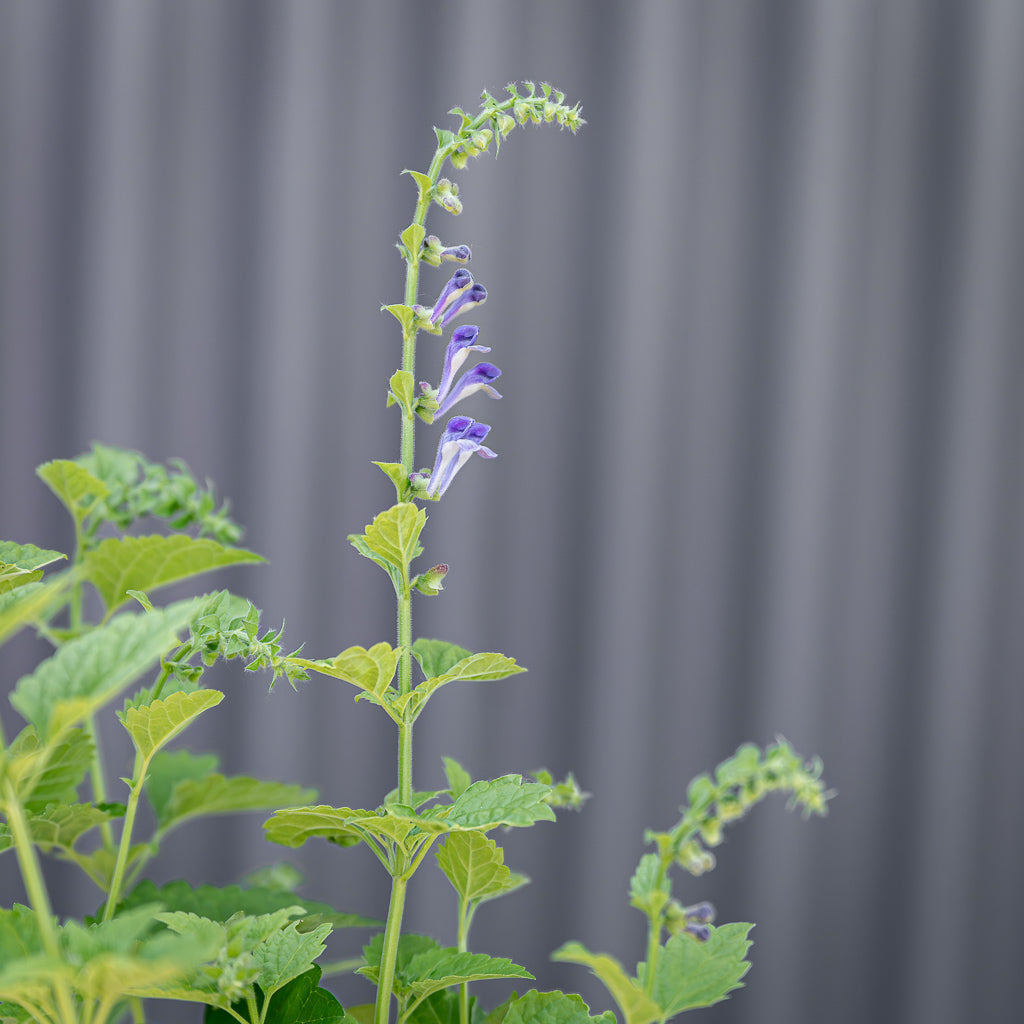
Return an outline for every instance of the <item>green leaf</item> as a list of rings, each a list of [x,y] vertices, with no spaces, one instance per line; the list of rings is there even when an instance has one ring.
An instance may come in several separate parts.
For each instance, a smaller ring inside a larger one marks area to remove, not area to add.
[[[433,639],[419,638],[412,644],[412,652],[427,678],[442,676],[460,661],[472,655],[471,651],[452,643]]]
[[[348,648],[332,660],[315,661],[298,658],[290,659],[295,663],[307,669],[337,678],[350,683],[360,689],[379,697],[389,686],[394,676],[401,651],[392,648],[387,642],[381,642],[368,649],[358,646]]]
[[[185,750],[172,752],[160,752],[152,759],[144,784],[144,791],[154,811],[158,824],[162,827],[169,819],[168,808],[173,790],[179,782],[205,778],[214,772],[219,764],[219,758],[213,754],[197,755]]]
[[[47,746],[42,744],[34,727],[28,726],[13,740],[0,760],[4,773],[14,781],[20,799],[29,813],[37,813],[50,804],[68,804],[76,802],[78,789],[92,764],[93,744],[88,735],[81,729],[72,729],[63,734],[59,743]]]
[[[218,690],[206,689],[190,693],[176,692],[163,699],[156,700],[146,706],[130,708],[120,717],[142,759],[148,760],[163,746],[179,734],[203,712],[219,704],[225,696]]]
[[[556,814],[544,800],[551,788],[537,783],[523,783],[521,775],[507,775],[494,780],[481,780],[470,785],[452,804],[446,819],[448,823],[468,828],[487,830],[502,825],[506,826],[527,827],[540,820],[553,821]]]
[[[119,694],[177,644],[177,634],[187,625],[195,610],[196,600],[175,603],[157,612],[137,614],[124,613],[84,635],[68,642],[30,674],[20,679],[11,698],[12,705],[46,737],[52,722],[59,718],[59,726],[65,728],[93,713]]]
[[[388,407],[396,403],[400,405],[407,417],[412,417],[414,405],[416,401],[414,377],[412,373],[406,370],[396,370],[390,379],[389,384],[390,389],[387,402]]]
[[[471,785],[472,779],[469,773],[456,761],[449,757],[444,757],[443,760],[451,797],[454,801]]]
[[[364,540],[372,552],[400,570],[404,585],[408,586],[408,565],[422,550],[418,544],[418,539],[426,521],[426,512],[412,503],[402,501],[376,516],[372,523],[365,527]]]
[[[33,909],[15,902],[11,909],[0,909],[0,965],[7,964],[19,959],[43,952],[42,942],[39,935],[37,919]]]
[[[158,887],[152,881],[146,880],[134,888],[119,905],[119,911],[150,903],[160,903],[166,911],[189,913],[219,922],[225,922],[238,913],[254,916],[270,914],[283,909],[295,908],[295,914],[302,922],[329,923],[335,928],[365,928],[383,926],[379,920],[337,910],[327,904],[301,897],[287,891],[260,886],[244,886],[234,885],[223,887],[205,885],[194,887],[185,880],[174,881]]]
[[[321,969],[315,965],[278,990],[271,1001],[263,1024],[343,1024],[345,1011],[335,996],[327,990],[320,987]]]
[[[91,804],[51,804],[40,813],[32,815],[28,820],[29,832],[34,843],[46,852],[56,848],[70,850],[83,834],[116,816]],[[0,825],[0,852],[12,848],[14,844],[8,825]]]
[[[267,997],[289,982],[307,971],[313,965],[313,961],[323,953],[325,948],[324,940],[331,930],[330,924],[324,924],[308,932],[299,932],[297,923],[293,923],[272,934],[262,943],[253,950],[253,964],[258,972],[258,983]]]
[[[84,572],[99,592],[108,610],[116,608],[129,599],[128,590],[151,591],[168,584],[233,564],[263,562],[261,555],[241,548],[226,547],[210,539],[175,534],[170,536],[156,535],[137,537],[109,538],[87,552],[83,560]]]
[[[487,1016],[485,1024],[596,1024],[616,1024],[614,1015],[610,1010],[596,1017],[590,1016],[589,1007],[579,995],[563,993],[559,991],[543,992],[532,990],[521,996],[514,994]]]
[[[609,955],[592,953],[578,942],[569,942],[552,954],[552,959],[556,961],[577,963],[589,967],[605,986],[619,1007],[627,1024],[647,1024],[663,1018],[664,1014],[658,1004],[644,993],[643,989],[627,976],[620,963]]]
[[[263,781],[245,776],[226,777],[217,772],[198,779],[184,779],[175,785],[164,808],[160,826],[163,833],[189,819],[222,814],[272,809],[306,802],[317,797],[316,790],[274,781]]]
[[[748,923],[732,923],[712,928],[710,938],[704,943],[687,934],[672,936],[662,949],[658,958],[652,995],[662,1009],[662,1016],[670,1017],[688,1009],[710,1006],[727,998],[729,993],[742,985],[741,980],[751,966],[745,957],[751,944],[747,936],[753,925]],[[640,963],[637,976],[643,977],[646,965]]]
[[[509,959],[458,951],[453,948],[427,950],[414,956],[403,970],[404,990],[417,1002],[438,991],[460,984],[483,980],[514,979],[534,980],[533,975]]]
[[[37,468],[36,473],[50,488],[77,522],[81,522],[96,501],[105,498],[109,492],[105,484],[72,460],[55,460],[46,463]]]
[[[349,535],[347,539],[350,543],[360,554],[374,562],[387,572],[391,580],[396,593],[400,598],[405,594],[405,581],[401,570],[376,553],[369,545],[363,535]]]
[[[60,599],[72,580],[71,572],[56,575],[45,583],[31,581],[0,593],[0,644],[24,626],[44,621],[51,609]]]
[[[419,191],[419,196],[421,203],[433,187],[433,180],[429,175],[419,172],[406,169],[402,173],[410,175],[415,181]]]
[[[403,244],[414,259],[418,257],[426,233],[423,226],[415,223],[409,225],[402,233],[400,237]]]
[[[458,990],[442,990],[433,993],[421,1001],[405,1018],[405,1024],[460,1024],[459,995]],[[480,1015],[476,1008],[476,998],[471,996],[469,1021],[479,1020]],[[372,1011],[368,1024],[372,1024]],[[348,1012],[352,1014],[352,1007]],[[374,1010],[371,1004],[370,1011]]]
[[[524,875],[512,873],[504,863],[504,851],[482,833],[477,831],[449,833],[436,853],[437,863],[459,895],[465,900],[484,901],[496,898],[517,889],[529,881]]]
[[[497,653],[487,652],[476,654],[471,654],[458,662],[442,675],[426,679],[409,693],[395,700],[392,705],[399,713],[408,709],[413,718],[418,715],[431,697],[440,687],[457,680],[470,681],[490,681],[502,679],[527,670],[516,664],[515,660]]]
[[[0,541],[0,596],[17,588],[39,580],[42,576],[42,568],[68,556],[60,552],[42,549],[30,544],[23,545],[8,541]]]
[[[630,883],[630,904],[646,914],[655,914],[659,912],[671,896],[671,884],[666,872],[662,871],[661,859],[656,853],[643,854]]]
[[[375,465],[391,480],[395,487],[398,500],[403,501],[407,495],[409,488],[409,478],[402,463],[392,463],[375,461],[372,465]]]
[[[403,304],[394,304],[381,307],[382,311],[387,311],[396,318],[403,328],[403,333],[408,333],[412,328],[415,321],[415,312],[410,306]]]
[[[367,833],[384,842],[395,842],[401,845],[409,839],[422,834],[439,834],[448,830],[444,823],[424,817],[394,813],[390,808],[383,815],[366,810],[320,805],[308,807],[291,807],[278,810],[264,825],[267,840],[289,847],[299,847],[312,838],[322,838],[343,846],[349,846],[365,840]]]

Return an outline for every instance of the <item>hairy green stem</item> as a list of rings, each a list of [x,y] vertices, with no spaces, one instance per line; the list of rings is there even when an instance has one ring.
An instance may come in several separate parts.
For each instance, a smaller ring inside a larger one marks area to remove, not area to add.
[[[83,729],[92,742],[92,758],[90,779],[94,804],[102,804],[107,802],[108,798],[102,752],[93,714],[88,715],[83,722]],[[104,848],[109,851],[114,850],[114,841],[112,828],[109,821],[104,820],[100,825],[100,831]]]
[[[8,780],[3,787],[4,810],[15,846],[16,854],[28,898],[35,914],[42,944],[47,955],[55,959],[62,959],[59,940],[48,893],[22,806],[12,784]],[[60,1018],[67,1024],[74,1024],[76,1018],[72,993],[65,979],[54,981]]]
[[[137,754],[133,778],[133,782],[127,806],[114,870],[109,889],[103,920],[108,921],[112,919],[120,896],[125,874],[136,814],[142,793],[146,764],[142,757]]]
[[[407,884],[407,880],[401,871],[397,871],[393,877],[390,901],[380,965],[374,1016],[374,1024],[388,1024],[392,992]]]
[[[457,948],[460,953],[468,951],[468,934],[472,916],[470,901],[460,895],[457,931]],[[459,985],[459,1018],[460,1024],[469,1024],[469,994],[468,983],[464,982]]]

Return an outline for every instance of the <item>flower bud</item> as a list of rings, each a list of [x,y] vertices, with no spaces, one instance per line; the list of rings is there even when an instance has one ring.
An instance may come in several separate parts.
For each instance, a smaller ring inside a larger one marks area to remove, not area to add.
[[[503,112],[498,115],[496,121],[497,129],[504,138],[514,129],[516,123],[515,118]]]
[[[449,565],[441,563],[415,577],[412,584],[418,591],[428,596],[435,596],[443,590],[443,580],[449,569]]]
[[[710,937],[710,929],[707,925],[695,924],[687,924],[684,930],[695,937],[699,942],[706,942]]]
[[[687,919],[695,923],[706,924],[713,922],[716,914],[714,906],[706,901],[687,907],[682,908],[683,912]]]

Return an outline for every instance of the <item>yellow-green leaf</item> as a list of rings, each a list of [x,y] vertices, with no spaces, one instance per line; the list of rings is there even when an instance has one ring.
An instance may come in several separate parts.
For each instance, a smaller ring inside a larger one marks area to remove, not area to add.
[[[664,1017],[662,1010],[656,1002],[644,993],[643,989],[627,976],[620,963],[610,955],[593,953],[577,942],[569,942],[553,953],[551,958],[556,961],[577,963],[589,967],[605,986],[619,1007],[627,1024],[649,1024]]]
[[[311,660],[292,657],[291,662],[310,670],[340,679],[379,697],[388,687],[395,674],[400,652],[384,641],[368,649],[358,646],[348,648],[332,660]]]
[[[140,755],[147,761],[159,749],[179,734],[196,718],[203,712],[219,704],[225,696],[222,692],[210,688],[189,693],[179,691],[140,707],[129,708],[122,717],[122,721]]]
[[[404,582],[408,584],[408,566],[410,561],[420,553],[418,539],[426,521],[426,512],[412,503],[402,501],[376,516],[372,523],[365,527],[364,539],[370,549],[401,572]]]
[[[107,496],[109,492],[105,484],[72,460],[54,460],[37,467],[37,475],[46,483],[75,519],[80,522],[88,512],[94,502]]]

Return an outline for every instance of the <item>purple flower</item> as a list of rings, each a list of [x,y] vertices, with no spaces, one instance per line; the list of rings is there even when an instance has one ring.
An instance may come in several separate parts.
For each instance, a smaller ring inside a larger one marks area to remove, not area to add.
[[[490,431],[490,427],[465,416],[455,416],[449,420],[439,442],[435,464],[426,488],[427,495],[438,498],[442,496],[458,471],[474,452],[486,458],[494,458],[497,454],[481,443]]]
[[[460,244],[455,246],[445,247],[440,250],[440,258],[445,261],[464,263],[470,260],[472,255],[470,246],[464,244]]]
[[[477,345],[476,340],[479,334],[479,327],[472,325],[464,325],[455,329],[447,347],[441,380],[438,386],[436,398],[439,403],[443,402],[451,386],[455,374],[464,362],[472,350],[488,354],[492,349],[485,346]]]
[[[442,327],[446,326],[454,317],[483,303],[487,297],[486,289],[482,284],[474,283],[468,289],[460,290],[454,300],[446,304],[447,308],[441,321]],[[461,268],[452,279],[460,273],[469,273]],[[436,314],[432,316],[436,323]]]
[[[491,363],[481,362],[464,374],[448,395],[446,400],[441,401],[434,415],[438,417],[442,416],[455,404],[462,399],[475,392],[481,390],[486,392],[492,397],[501,399],[501,395],[490,384],[501,375],[501,370]]]
[[[707,942],[711,934],[710,928],[706,925],[698,924],[687,924],[684,930],[695,937],[699,942]]]
[[[473,278],[470,272],[464,268],[460,268],[453,275],[447,283],[435,303],[430,314],[431,321],[435,323],[446,309],[469,289],[473,284]]]

